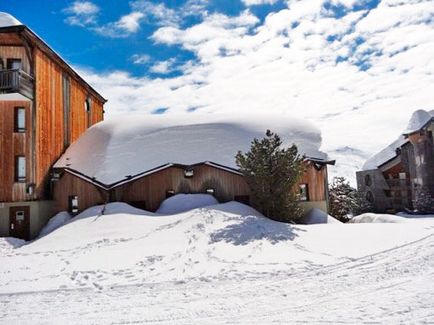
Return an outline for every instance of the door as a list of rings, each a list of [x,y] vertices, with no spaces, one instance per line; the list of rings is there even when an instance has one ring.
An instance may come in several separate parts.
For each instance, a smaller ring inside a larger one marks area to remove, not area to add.
[[[10,227],[10,231],[9,233],[11,237],[20,238],[20,239],[29,240],[30,234],[30,211],[29,206],[23,206],[21,207],[10,207],[9,213]]]

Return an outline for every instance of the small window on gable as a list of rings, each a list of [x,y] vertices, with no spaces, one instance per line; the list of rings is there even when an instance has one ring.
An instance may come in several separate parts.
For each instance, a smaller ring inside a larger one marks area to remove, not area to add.
[[[26,180],[26,158],[23,156],[16,156],[15,163],[15,178],[16,182],[25,182]]]
[[[300,201],[309,201],[308,184],[300,184],[299,187],[299,197]]]
[[[14,124],[14,128],[15,132],[25,132],[26,126],[25,120],[26,118],[26,111],[24,107],[16,107],[15,110]]]
[[[22,63],[21,59],[13,58],[9,59],[7,59],[7,69],[12,70],[18,70],[22,69]]]

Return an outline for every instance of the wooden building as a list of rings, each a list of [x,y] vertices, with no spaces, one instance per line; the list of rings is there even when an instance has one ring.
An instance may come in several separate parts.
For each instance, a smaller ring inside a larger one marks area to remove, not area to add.
[[[413,204],[419,189],[426,188],[434,198],[434,111],[429,112],[423,111],[416,111],[413,116],[409,124],[409,128],[394,143],[367,162],[365,170],[357,172],[357,182],[359,190],[365,193],[366,200],[371,203],[375,212],[395,212],[413,209]]]
[[[87,128],[103,119],[103,106],[106,100],[80,77],[70,66],[30,29],[6,13],[0,13],[0,170],[0,236],[10,236],[27,239],[35,237],[52,213],[50,173],[53,163],[61,156],[68,146],[80,136]]]
[[[211,194],[220,202],[236,201],[250,205],[250,189],[243,176],[238,170],[211,162],[203,162],[191,165],[167,164],[128,178],[113,184],[104,184],[69,168],[60,169],[56,171],[58,179],[54,184],[54,192],[55,208],[57,212],[66,211],[73,213],[78,213],[90,207],[111,202],[125,202],[135,207],[151,211],[156,211],[163,200],[176,194],[182,193],[186,194],[203,193]],[[335,162],[312,159],[307,159],[304,165],[306,170],[295,189],[300,195],[300,203],[307,213],[312,207],[328,212],[328,196],[327,165]]]

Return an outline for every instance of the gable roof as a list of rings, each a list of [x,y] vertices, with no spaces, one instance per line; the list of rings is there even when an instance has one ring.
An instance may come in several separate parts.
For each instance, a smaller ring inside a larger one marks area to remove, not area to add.
[[[410,141],[407,138],[408,135],[421,130],[427,126],[431,121],[434,121],[434,110],[430,111],[418,110],[413,113],[411,118],[405,131],[393,142],[385,148],[370,158],[366,161],[362,168],[364,170],[368,170],[375,169],[383,165],[393,159],[397,156],[397,149],[400,148]]]
[[[33,44],[39,49],[47,55],[58,64],[75,79],[99,100],[104,104],[107,100],[100,94],[81,77],[72,67],[41,38],[33,31],[25,25],[24,25],[14,17],[9,14],[4,12],[0,12],[0,33],[16,33],[18,34],[32,44]]]
[[[244,123],[228,122],[202,123],[183,125],[177,125],[175,120],[170,121],[169,117],[159,116],[138,117],[134,116],[99,123],[89,129],[74,143],[67,150],[55,164],[53,168],[63,168],[73,170],[106,186],[124,181],[142,175],[162,166],[173,165],[191,166],[201,162],[210,164],[218,168],[224,168],[231,172],[238,172],[235,162],[235,156],[238,150],[247,151],[253,138],[263,138],[267,127],[244,121]],[[323,163],[328,163],[327,155],[319,150],[321,142],[321,137],[318,129],[306,122],[297,125],[294,119],[287,120],[280,118],[281,126],[275,124],[273,131],[277,132],[288,145],[294,143],[298,145],[299,151],[307,156],[316,158]],[[262,125],[270,125],[267,120],[261,119]]]

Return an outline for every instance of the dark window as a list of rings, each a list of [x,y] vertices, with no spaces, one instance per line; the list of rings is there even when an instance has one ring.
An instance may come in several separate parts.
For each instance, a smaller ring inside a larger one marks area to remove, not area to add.
[[[64,148],[67,148],[70,144],[70,81],[68,75],[64,74],[66,75],[63,75],[63,107],[64,139]]]
[[[18,182],[25,182],[26,180],[26,158],[23,156],[16,156],[15,159],[15,180]]]
[[[374,197],[371,191],[367,191],[369,192],[366,192],[366,199],[369,203],[373,203],[374,201]]]
[[[26,126],[26,111],[24,107],[15,107],[14,122],[14,128],[15,132],[25,132]]]
[[[18,70],[22,69],[22,63],[21,59],[11,58],[13,59],[7,59],[7,69],[18,69]]]
[[[299,187],[299,197],[300,201],[309,201],[309,197],[308,184],[300,184]]]
[[[250,197],[247,195],[237,195],[239,196],[234,196],[234,201],[242,203],[248,205],[250,204]]]
[[[367,174],[365,177],[365,185],[367,186],[371,186],[372,184],[372,182],[371,175]]]
[[[92,104],[91,99],[92,98],[88,97],[87,98],[85,101],[85,110],[87,114],[87,125],[89,128],[92,124],[92,110],[91,108]]]

